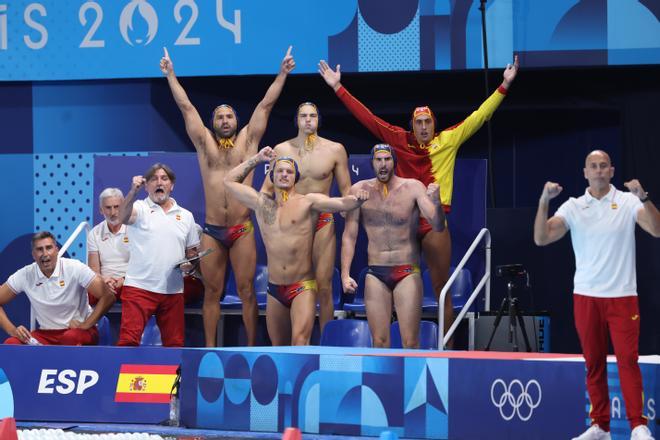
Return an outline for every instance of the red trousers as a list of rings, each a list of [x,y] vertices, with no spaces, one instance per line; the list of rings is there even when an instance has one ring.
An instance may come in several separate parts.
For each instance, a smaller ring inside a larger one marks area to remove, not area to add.
[[[608,332],[614,349],[626,412],[631,428],[648,423],[642,414],[643,400],[643,391],[641,374],[638,362],[638,344],[640,329],[640,320],[637,296],[614,298],[598,298],[581,295],[576,293],[574,297],[574,311],[575,323],[584,356],[587,369],[586,385],[591,402],[590,416],[594,424],[598,424],[604,431],[609,431],[610,411],[607,376]]]
[[[193,276],[184,276],[184,303],[187,304],[195,302],[199,300],[203,297],[204,288],[201,280]],[[97,305],[98,299],[89,293],[88,294],[89,304],[92,306]],[[123,287],[115,292],[115,297],[117,302],[121,302],[121,296]]]
[[[180,347],[184,345],[184,303],[182,294],[164,294],[156,293],[130,286],[123,286],[122,293],[122,314],[118,346],[139,346],[145,326],[151,315],[155,315],[157,324],[160,330],[163,346]]]
[[[86,345],[97,345],[99,338],[97,327],[95,326],[87,330],[79,329],[45,330],[40,329],[31,331],[31,335],[43,345],[69,345],[73,346]],[[23,344],[17,337],[10,337],[3,342],[6,344],[14,344],[16,345]]]

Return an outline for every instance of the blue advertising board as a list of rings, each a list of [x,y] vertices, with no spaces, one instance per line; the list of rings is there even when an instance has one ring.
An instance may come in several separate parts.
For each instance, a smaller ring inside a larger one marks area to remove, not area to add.
[[[140,347],[136,348],[44,346],[40,347],[0,345],[0,417],[14,417],[22,421],[149,423],[159,423],[169,418],[169,395],[173,373],[181,363],[182,349]]]
[[[164,45],[168,47],[179,75],[190,76],[259,74],[275,73],[288,46],[293,45],[297,66],[296,73],[315,73],[319,59],[325,59],[349,72],[441,70],[481,68],[483,54],[480,2],[469,0],[364,0],[320,1],[284,0],[0,0],[0,80],[55,80],[157,77],[161,75],[158,65]],[[525,66],[647,64],[660,64],[660,7],[656,0],[624,1],[581,1],[491,0],[485,3],[488,28],[488,48],[491,67],[502,67],[511,61],[513,52],[519,53]]]

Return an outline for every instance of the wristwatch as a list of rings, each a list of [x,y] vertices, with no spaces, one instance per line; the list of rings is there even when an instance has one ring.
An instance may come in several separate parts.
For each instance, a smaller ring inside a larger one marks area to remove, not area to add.
[[[640,202],[643,203],[647,202],[648,200],[649,202],[649,197],[648,192],[646,192],[643,198],[640,198]]]

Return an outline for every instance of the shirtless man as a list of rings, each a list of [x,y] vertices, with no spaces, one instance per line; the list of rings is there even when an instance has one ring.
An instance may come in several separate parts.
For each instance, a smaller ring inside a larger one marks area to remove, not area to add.
[[[206,128],[202,119],[175,76],[173,64],[166,49],[160,64],[161,70],[166,76],[174,98],[183,115],[188,135],[196,149],[205,192],[206,219],[201,244],[202,249],[214,249],[212,253],[199,261],[205,287],[203,310],[203,319],[206,345],[212,347],[216,345],[217,324],[220,316],[220,300],[223,292],[228,258],[234,271],[239,296],[243,304],[243,320],[246,330],[248,346],[255,345],[258,313],[253,283],[256,266],[256,249],[252,223],[247,208],[229,196],[224,186],[223,180],[227,172],[256,153],[258,145],[265,131],[269,115],[283,88],[287,76],[296,66],[289,47],[280,67],[279,73],[254,111],[247,125],[238,131],[238,118],[234,109],[226,104],[219,105],[212,113],[212,129]],[[252,173],[246,179],[248,186],[252,181]]]
[[[419,241],[415,239],[420,211],[435,231],[443,231],[445,227],[445,217],[439,194],[439,186],[431,182],[426,189],[419,180],[398,177],[394,173],[396,158],[393,148],[386,144],[378,144],[372,148],[372,165],[377,177],[357,182],[352,188],[352,193],[365,191],[369,194],[367,202],[359,209],[348,213],[342,238],[341,265],[342,284],[347,293],[355,293],[357,284],[350,276],[350,269],[354,254],[358,230],[358,221],[362,213],[362,223],[368,238],[368,269],[365,281],[365,304],[374,347],[390,347],[390,324],[393,301],[395,306],[400,326],[401,338],[404,348],[419,348],[419,325],[421,317],[423,289],[419,265]]]
[[[346,197],[332,198],[319,193],[298,194],[294,186],[300,177],[298,165],[292,158],[278,157],[271,166],[270,177],[274,184],[274,194],[259,193],[248,184],[243,183],[246,177],[259,164],[277,158],[271,147],[267,147],[229,172],[224,181],[228,192],[247,207],[254,210],[267,253],[269,280],[267,310],[267,327],[269,336],[273,345],[308,345],[315,317],[316,293],[317,288],[312,265],[312,238],[319,213],[348,211],[358,208],[366,199],[367,193],[360,191]]]
[[[458,149],[491,117],[503,100],[515,78],[519,67],[518,57],[515,55],[513,64],[508,64],[503,74],[503,81],[496,91],[462,122],[441,130],[431,109],[427,106],[416,107],[411,114],[411,131],[388,123],[375,115],[349,92],[341,83],[341,74],[339,64],[333,71],[324,60],[319,63],[319,72],[325,81],[335,92],[337,96],[352,114],[376,137],[394,148],[399,158],[397,172],[401,177],[418,179],[426,185],[433,183],[440,185],[445,212],[449,213],[451,208],[454,167]],[[420,241],[426,262],[429,267],[434,291],[438,299],[444,286],[448,279],[451,259],[451,241],[448,227],[441,232],[434,231],[422,218],[417,234]],[[445,332],[449,329],[453,321],[453,311],[450,294],[445,297],[444,312]]]
[[[319,120],[319,113],[316,105],[310,102],[305,102],[298,106],[296,117],[297,136],[277,145],[274,149],[276,155],[290,157],[296,161],[300,168],[301,177],[295,188],[298,194],[321,193],[329,196],[333,178],[336,178],[340,193],[344,196],[348,195],[351,185],[347,155],[343,145],[318,136]],[[320,213],[315,229],[313,248],[313,261],[315,276],[318,286],[318,301],[320,305],[319,323],[321,331],[328,321],[333,319],[334,314],[332,292],[332,280],[334,269],[336,250],[336,240],[333,214],[329,213]],[[273,193],[273,182],[266,178],[261,192]]]

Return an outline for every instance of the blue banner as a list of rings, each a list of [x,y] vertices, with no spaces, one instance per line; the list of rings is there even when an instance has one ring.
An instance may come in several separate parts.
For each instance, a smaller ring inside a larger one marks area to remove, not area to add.
[[[482,67],[483,56],[480,2],[471,0],[359,0],[305,2],[298,0],[0,0],[0,80],[56,80],[157,77],[161,75],[158,64],[164,46],[168,47],[178,74],[186,76],[259,74],[274,74],[288,46],[293,44],[297,64],[296,73],[314,73],[321,58],[342,66],[343,70],[355,72],[466,69]],[[486,20],[488,24],[488,49],[491,67],[501,67],[511,61],[513,52],[520,53],[523,66],[638,64],[660,64],[660,6],[657,0],[580,2],[565,0],[546,2],[530,0],[491,0],[486,3]]]
[[[0,417],[14,417],[21,421],[148,423],[158,423],[169,418],[169,394],[174,370],[181,364],[182,350],[144,347],[134,348],[44,346],[40,347],[0,345]]]

